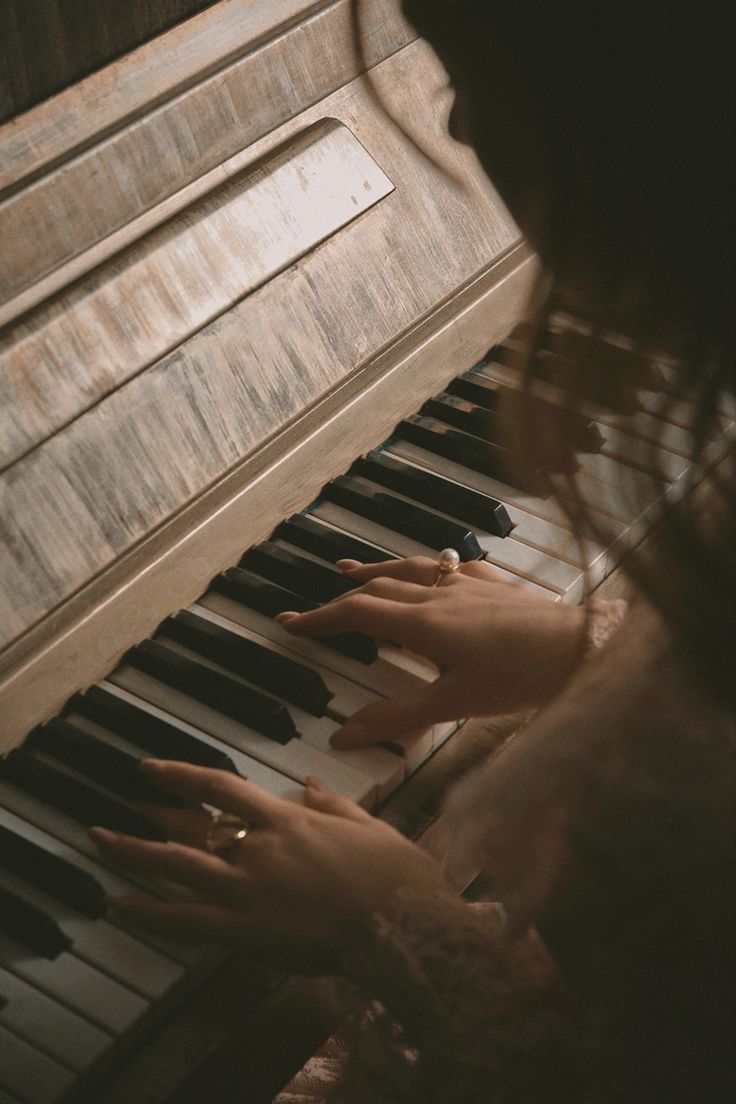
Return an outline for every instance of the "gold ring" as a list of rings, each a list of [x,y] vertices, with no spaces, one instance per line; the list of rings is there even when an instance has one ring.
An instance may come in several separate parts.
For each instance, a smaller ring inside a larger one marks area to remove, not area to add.
[[[224,812],[218,812],[212,814],[206,837],[206,846],[208,851],[213,854],[222,855],[229,851],[247,836],[249,828],[241,819],[232,814]]]
[[[439,586],[443,579],[459,570],[461,561],[458,552],[452,548],[446,548],[440,552],[437,563],[437,573],[435,579],[430,585],[433,587]]]

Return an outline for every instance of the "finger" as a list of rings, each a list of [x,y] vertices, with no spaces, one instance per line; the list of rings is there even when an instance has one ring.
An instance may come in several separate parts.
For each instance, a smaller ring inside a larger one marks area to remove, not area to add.
[[[412,612],[419,609],[419,605],[409,605],[355,591],[339,601],[330,602],[315,610],[286,617],[282,615],[277,619],[287,631],[298,636],[319,636],[352,631],[357,631],[379,638],[388,639],[419,651],[424,635],[419,622]]]
[[[241,816],[256,827],[270,822],[288,807],[288,803],[268,793],[252,783],[227,771],[200,767],[176,761],[148,759],[141,762],[140,769],[163,789],[198,802],[202,802]]]
[[[369,820],[373,819],[369,813],[354,802],[331,791],[317,778],[308,778],[305,793],[305,804],[309,807],[331,815],[338,816],[357,821]]]
[[[211,815],[205,811],[193,811],[174,809],[170,807],[147,805],[140,805],[142,812],[162,829],[166,839],[201,849],[205,849],[207,832],[211,823]]]
[[[234,888],[234,883],[239,880],[237,870],[216,856],[177,843],[155,843],[116,833],[100,828],[91,828],[90,835],[105,855],[114,860],[116,864],[134,874],[165,879],[207,896],[221,896]]]
[[[114,916],[137,928],[168,937],[178,942],[190,942],[200,944],[219,944],[230,945],[236,943],[242,935],[242,918],[226,908],[187,901],[163,902],[151,898],[137,897],[110,897],[108,903]]]
[[[355,561],[349,560],[338,561],[337,566],[341,568],[345,574],[361,583],[377,578],[392,578],[427,586],[433,582],[438,570],[437,561],[425,556],[414,556],[398,560],[394,559],[375,564],[359,564]]]
[[[517,584],[511,582],[499,573],[494,567],[484,560],[473,560],[461,565],[458,574],[462,574],[468,577],[478,579],[485,582],[501,583],[513,586]]]
[[[412,582],[426,588],[434,584],[439,570],[437,560],[422,556],[414,556],[403,559],[386,561],[382,563],[361,565],[351,560],[338,561],[338,566],[343,564],[351,566],[342,568],[343,572],[350,578],[363,584],[371,580],[381,578],[389,578]],[[485,561],[472,560],[461,564],[457,572],[451,576],[451,580],[456,580],[460,575],[487,580],[503,581],[503,577]]]
[[[332,599],[332,604],[345,601],[349,598],[361,594],[409,604],[417,604],[426,600],[428,587],[416,583],[388,577],[375,577],[359,587]]]
[[[410,735],[435,723],[457,719],[453,675],[442,675],[436,681],[399,697],[381,701],[359,710],[331,739],[332,747],[345,750],[365,746],[387,740],[394,740]]]

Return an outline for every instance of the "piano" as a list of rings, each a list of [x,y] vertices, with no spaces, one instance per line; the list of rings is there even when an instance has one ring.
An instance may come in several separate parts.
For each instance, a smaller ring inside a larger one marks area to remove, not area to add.
[[[686,410],[671,404],[665,414],[645,379],[635,412],[616,418],[594,410],[577,424],[580,475],[615,538],[610,546],[577,543],[545,480],[504,465],[506,416],[522,386],[507,337],[523,314],[537,273],[536,261],[472,154],[442,135],[445,74],[390,0],[362,4],[359,50],[349,0],[220,0],[0,125],[0,752],[0,1104],[192,1100],[197,1077],[236,1023],[280,1003],[290,983],[206,949],[175,947],[104,919],[104,895],[129,883],[98,856],[84,829],[94,822],[151,831],[137,807],[136,761],[146,754],[169,755],[240,771],[274,792],[298,799],[305,776],[315,773],[337,790],[390,817],[398,796],[448,754],[457,725],[439,725],[409,746],[334,752],[328,737],[359,706],[434,677],[426,661],[360,635],[309,643],[289,637],[272,618],[280,610],[324,602],[350,585],[333,566],[340,556],[377,560],[456,547],[464,558],[484,557],[509,577],[555,601],[576,601],[605,578],[648,522],[620,491],[621,472],[649,482],[649,517],[693,478]],[[246,1030],[229,1061],[242,1099],[263,1055]],[[214,1073],[207,1099],[233,1098],[230,1090]],[[662,482],[639,457],[655,451]],[[562,401],[551,386],[539,401]],[[416,835],[422,816],[402,822]]]

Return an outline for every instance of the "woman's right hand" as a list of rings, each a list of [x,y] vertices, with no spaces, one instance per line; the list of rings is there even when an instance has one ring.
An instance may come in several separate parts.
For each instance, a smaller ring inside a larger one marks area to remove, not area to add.
[[[438,563],[423,556],[368,565],[340,560],[342,571],[362,586],[315,610],[302,614],[282,613],[277,620],[292,634],[310,637],[357,631],[404,646],[434,662],[441,673],[435,681],[401,696],[373,704],[355,713],[332,740],[336,748],[351,748],[411,735],[433,724],[467,717],[504,714],[540,704],[558,692],[577,668],[583,651],[585,612],[579,607],[557,605],[505,580],[484,562],[466,563],[433,588]]]

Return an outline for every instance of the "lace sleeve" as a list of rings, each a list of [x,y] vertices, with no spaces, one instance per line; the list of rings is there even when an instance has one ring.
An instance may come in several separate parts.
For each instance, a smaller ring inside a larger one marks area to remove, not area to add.
[[[604,647],[622,624],[628,609],[628,603],[622,599],[606,600],[593,597],[589,599],[586,605],[587,618],[586,627],[586,645],[585,652],[588,656]]]
[[[504,933],[504,913],[501,905],[469,905],[461,901],[440,902],[408,896],[401,897],[391,915],[377,918],[374,941],[344,961],[345,972],[360,993],[373,1000],[369,1016],[364,1019],[350,1049],[353,1057],[346,1081],[334,1099],[355,1104],[384,1101],[435,1104],[570,1103],[577,1097],[571,1079],[577,1040],[567,999],[552,963],[533,929],[512,941]]]

